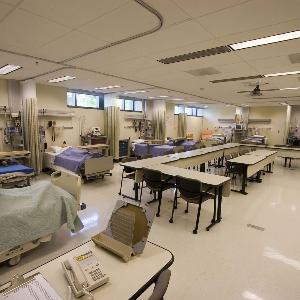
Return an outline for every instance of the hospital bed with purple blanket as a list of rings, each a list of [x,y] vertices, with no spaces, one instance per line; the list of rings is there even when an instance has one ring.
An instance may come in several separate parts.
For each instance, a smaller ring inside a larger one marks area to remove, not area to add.
[[[100,177],[102,178],[106,175],[111,175],[110,171],[114,168],[113,161],[113,156],[103,156],[102,154],[88,151],[89,150],[80,149],[73,147],[69,147],[67,148],[55,153],[48,152],[44,154],[44,166],[56,170],[67,170],[77,174],[81,176],[87,180]]]

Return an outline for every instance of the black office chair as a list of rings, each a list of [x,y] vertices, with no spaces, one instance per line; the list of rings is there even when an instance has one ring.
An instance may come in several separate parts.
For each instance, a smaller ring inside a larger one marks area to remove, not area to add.
[[[143,187],[144,189],[144,181],[146,185],[154,195],[154,199],[157,200],[155,199],[156,195],[157,192],[158,195],[158,199],[159,203],[157,212],[156,216],[159,217],[160,215],[160,211],[162,195],[163,191],[175,187],[174,183],[173,183],[169,181],[173,178],[171,176],[169,177],[164,177],[161,172],[147,169],[143,168],[143,178],[140,195],[140,200],[141,202]]]
[[[135,169],[125,166],[123,168],[121,182],[119,194],[120,196],[122,193],[122,189],[123,179],[125,178],[134,180],[135,178]],[[121,161],[124,163],[134,161],[138,160],[137,159],[136,157],[127,157],[129,158],[125,158]]]
[[[193,231],[194,234],[197,234],[200,216],[201,207],[202,203],[210,199],[214,199],[214,213],[213,220],[215,220],[216,212],[216,201],[217,193],[210,193],[211,187],[206,190],[202,190],[204,186],[201,182],[195,180],[189,179],[183,178],[185,177],[176,176],[176,189],[174,198],[172,211],[172,215],[169,221],[171,223],[173,223],[174,210],[175,210],[177,204],[178,192],[179,190],[181,198],[187,202],[185,213],[188,213],[189,203],[198,204],[198,209],[195,227]]]
[[[162,300],[165,298],[163,298],[167,290],[169,283],[171,275],[171,271],[168,269],[166,269],[160,274],[155,283],[155,286],[152,294],[148,300]]]

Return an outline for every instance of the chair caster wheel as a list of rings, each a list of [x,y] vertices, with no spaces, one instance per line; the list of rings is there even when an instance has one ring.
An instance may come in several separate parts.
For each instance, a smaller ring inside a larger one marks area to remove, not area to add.
[[[186,213],[188,213],[188,210],[183,211]]]
[[[8,264],[9,266],[13,266],[17,265],[20,261],[21,259],[21,255],[18,255],[14,257],[9,260],[8,259]]]
[[[171,219],[170,218],[169,223],[173,223],[173,219]]]
[[[159,217],[161,215],[158,213],[157,212],[156,217]]]
[[[197,234],[197,230],[194,229],[193,232],[193,234]]]

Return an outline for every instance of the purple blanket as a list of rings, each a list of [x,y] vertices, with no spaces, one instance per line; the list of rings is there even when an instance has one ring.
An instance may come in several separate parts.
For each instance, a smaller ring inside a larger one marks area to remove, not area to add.
[[[134,150],[135,156],[141,157],[147,154],[148,154],[148,144],[144,143],[137,143]]]
[[[174,150],[175,146],[163,145],[159,145],[152,147],[150,150],[150,154],[154,156],[161,156],[166,154],[164,153]]]
[[[99,157],[103,156],[99,153],[95,153],[89,152],[89,151],[71,147],[56,156],[54,162],[55,165],[60,166],[66,169],[76,173],[79,173],[80,169],[84,166],[85,161],[90,158]]]
[[[183,146],[185,151],[189,151],[195,149],[195,146],[197,142],[193,141],[184,141],[181,145]]]

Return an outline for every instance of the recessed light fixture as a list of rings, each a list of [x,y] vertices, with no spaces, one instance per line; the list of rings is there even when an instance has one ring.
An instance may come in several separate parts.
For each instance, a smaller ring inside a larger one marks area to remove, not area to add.
[[[3,66],[0,69],[0,75],[6,75],[15,71],[23,67],[15,65],[10,65],[8,64]]]
[[[275,77],[280,76],[293,75],[300,74],[300,71],[291,71],[289,72],[285,72],[277,73],[262,75],[265,77]]]
[[[77,77],[66,75],[68,76],[64,76],[56,78],[49,80],[47,81],[50,83],[57,83],[69,80],[75,79]]]
[[[168,96],[164,95],[162,95],[157,97],[161,98],[168,98]]]
[[[294,87],[290,88],[283,88],[279,89],[282,91],[283,90],[296,90],[300,89],[300,87]]]
[[[150,96],[147,98],[152,99],[156,99],[158,97]]]
[[[234,50],[238,50],[260,46],[279,42],[291,40],[295,39],[300,38],[300,30],[296,31],[280,34],[273,35],[268,37],[260,38],[243,42],[236,43],[228,45]]]
[[[184,99],[180,98],[174,98],[169,100],[178,101],[184,101]]]
[[[110,86],[100,87],[95,88],[95,90],[105,90],[110,89],[119,88],[122,86],[118,85],[108,85]]]
[[[208,106],[206,105],[204,106],[202,107],[204,108],[208,108]]]
[[[146,93],[146,91],[142,90],[139,90],[135,91],[127,91],[122,94],[131,94],[142,93]]]
[[[285,102],[283,102],[279,104],[286,106],[289,105]]]

